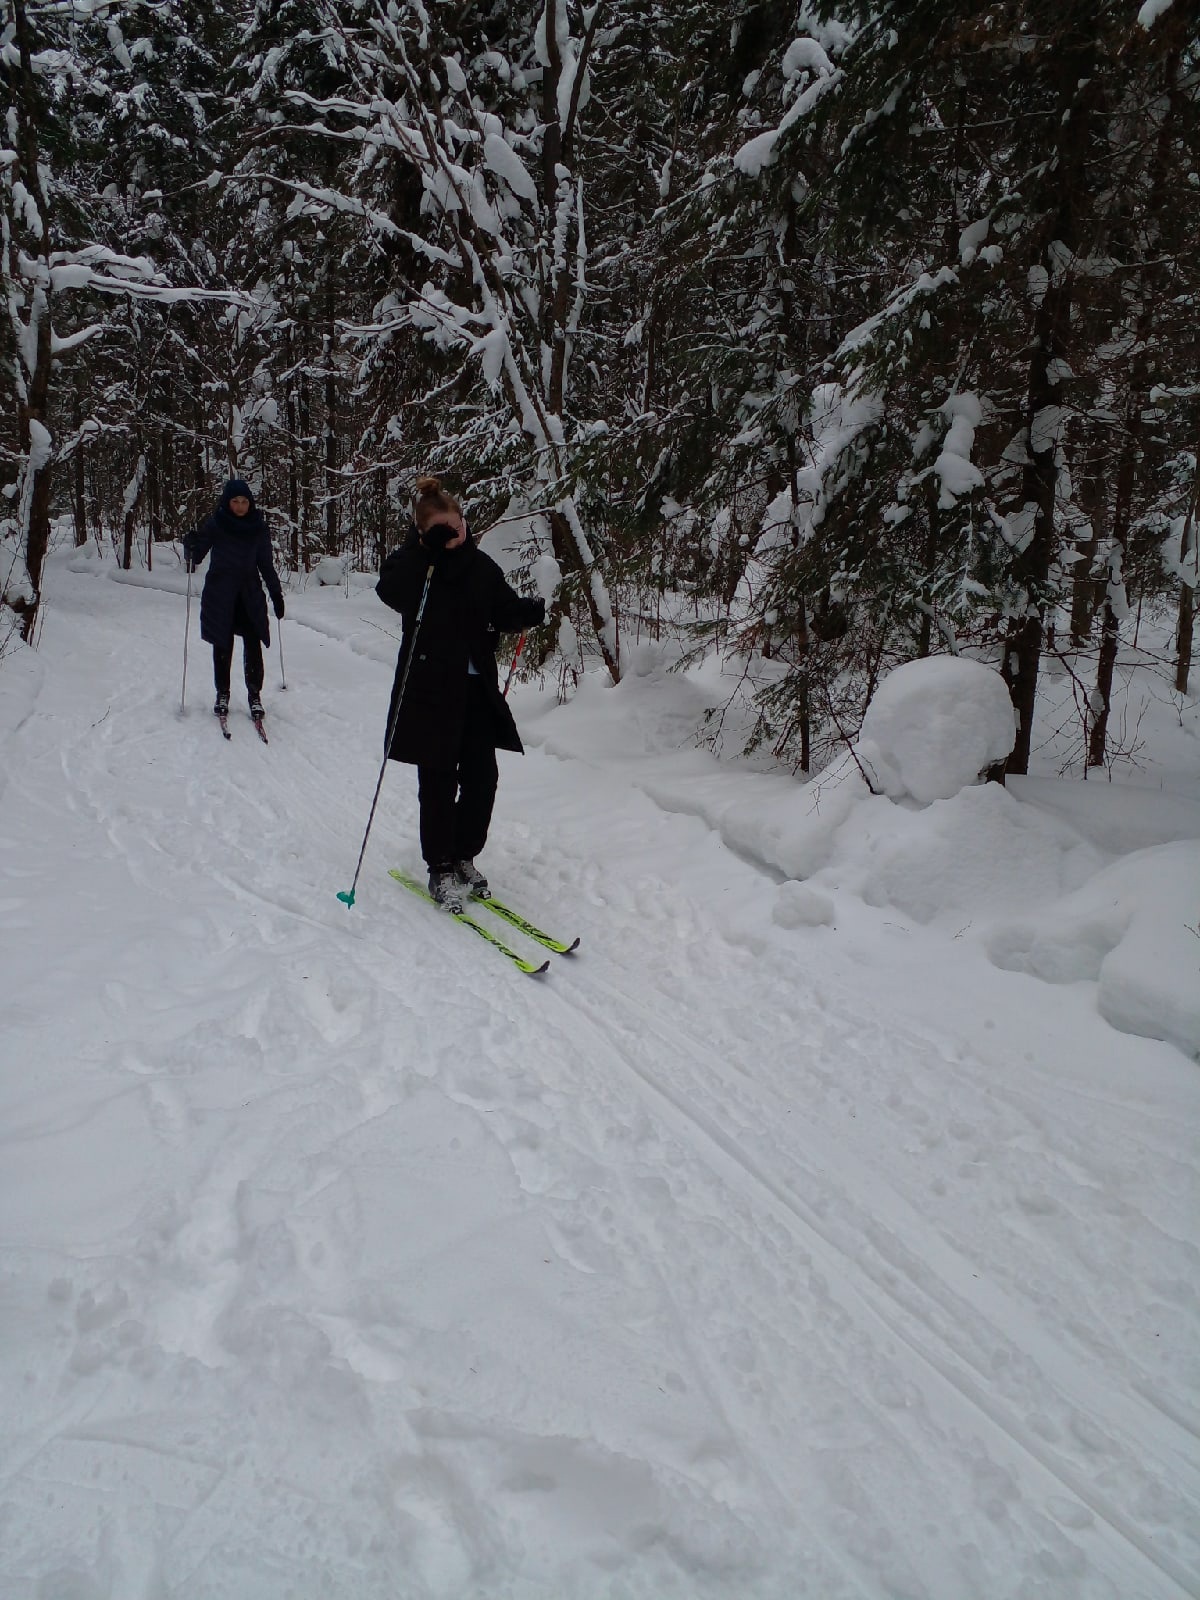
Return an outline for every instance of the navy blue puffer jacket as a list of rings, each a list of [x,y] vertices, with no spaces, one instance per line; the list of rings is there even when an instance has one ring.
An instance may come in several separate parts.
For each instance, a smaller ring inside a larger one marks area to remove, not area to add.
[[[279,614],[283,607],[282,585],[274,566],[266,520],[256,506],[247,483],[234,478],[227,483],[215,511],[184,541],[185,556],[194,568],[212,551],[201,599],[201,637],[210,644],[229,646],[235,633],[248,637],[257,636],[265,646],[270,644],[269,617],[262,585],[264,581]],[[229,508],[230,499],[243,495],[251,501],[247,515],[238,518]]]

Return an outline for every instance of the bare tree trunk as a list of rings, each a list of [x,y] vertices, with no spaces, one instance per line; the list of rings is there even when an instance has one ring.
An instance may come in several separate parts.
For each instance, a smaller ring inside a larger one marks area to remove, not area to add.
[[[615,683],[620,681],[619,651],[614,622],[610,631],[600,607],[591,581],[591,573],[584,563],[576,540],[565,515],[559,511],[552,511],[548,513],[554,555],[563,569],[578,574],[581,580],[581,589],[588,607],[590,619],[606,666]]]
[[[375,541],[375,558],[377,567],[381,567],[387,553],[387,546],[389,530],[389,506],[385,483],[385,489],[378,501],[378,528]]]
[[[158,492],[159,500],[159,515],[163,522],[164,536],[172,540],[177,537],[179,494],[176,479],[175,435],[173,423],[160,433],[160,466]]]
[[[1090,467],[1081,483],[1080,502],[1090,524],[1090,532],[1087,538],[1074,546],[1079,557],[1072,570],[1070,637],[1072,648],[1081,650],[1087,643],[1095,613],[1103,597],[1093,573],[1095,557],[1106,526],[1107,515],[1098,463]]]
[[[76,439],[73,467],[73,485],[72,500],[76,548],[80,547],[87,543],[87,524],[85,454],[80,435],[82,425],[82,409],[77,396],[73,406],[73,423]]]
[[[1090,732],[1087,765],[1093,768],[1103,766],[1105,760],[1107,729],[1111,703],[1111,694],[1119,643],[1119,621],[1110,602],[1105,601],[1095,693],[1092,700],[1094,717]]]
[[[1112,587],[1117,577],[1116,568],[1128,548],[1137,475],[1146,444],[1145,413],[1152,377],[1149,347],[1157,305],[1160,268],[1156,258],[1142,265],[1141,301],[1134,327],[1132,371],[1126,404],[1126,426],[1117,477],[1111,539],[1112,550],[1096,689],[1096,709],[1089,742],[1088,766],[1098,767],[1104,764],[1114,668],[1119,644],[1119,622],[1112,603]],[[1178,88],[1180,53],[1178,47],[1167,62],[1165,73],[1168,89],[1167,108],[1160,121],[1146,207],[1149,217],[1157,217],[1164,203],[1171,134],[1181,109]]]
[[[325,484],[326,518],[325,549],[329,555],[339,554],[339,509],[337,473],[339,450],[336,430],[338,397],[334,362],[336,342],[332,280],[327,276],[326,288],[327,331],[325,341]]]
[[[205,452],[202,448],[199,437],[202,424],[198,416],[194,425],[196,432],[193,447],[193,473],[196,514],[191,520],[194,526],[202,520],[202,509],[204,498],[208,485],[205,468]]]
[[[1030,367],[1026,417],[1028,463],[1024,472],[1024,502],[1034,507],[1033,535],[1017,567],[1025,594],[1025,615],[1010,621],[1003,670],[1017,715],[1016,741],[1006,764],[1006,774],[1024,774],[1028,771],[1043,632],[1044,595],[1054,549],[1054,506],[1057,477],[1057,432],[1048,430],[1047,420],[1057,403],[1057,391],[1049,376],[1050,366],[1069,323],[1070,290],[1065,279],[1060,285],[1048,288],[1035,321],[1034,352]]]
[[[300,566],[299,513],[299,467],[298,463],[296,385],[294,362],[294,331],[289,323],[286,335],[286,354],[288,375],[285,408],[288,437],[288,507],[290,526],[290,562],[293,572],[298,571]]]
[[[927,574],[934,572],[938,546],[938,492],[932,474],[926,481],[926,505],[927,531],[925,547],[925,569]],[[925,659],[931,654],[933,619],[932,615],[933,595],[930,589],[926,588],[925,598],[926,606],[922,616],[917,655],[918,659]]]
[[[1139,362],[1127,408],[1126,436],[1119,464],[1114,507],[1108,592],[1105,599],[1095,695],[1093,699],[1094,718],[1090,732],[1087,765],[1095,768],[1104,765],[1113,679],[1119,644],[1119,619],[1113,605],[1111,586],[1117,579],[1116,564],[1127,547],[1132,511],[1133,495],[1142,434],[1142,412],[1145,401],[1146,375]]]
[[[797,646],[803,665],[797,688],[797,715],[801,738],[801,770],[807,774],[811,769],[811,685],[808,661],[811,649],[811,637],[808,624],[806,599],[802,593],[797,598]],[[795,513],[799,505],[798,468],[795,434],[789,432],[787,439],[790,497],[793,510],[792,547],[796,547],[799,538],[795,521]]]
[[[298,416],[301,438],[300,475],[300,532],[299,539],[301,560],[305,573],[311,568],[311,536],[313,505],[313,489],[312,485],[313,463],[309,443],[311,436],[311,406],[308,383],[305,371],[300,372],[298,387]]]
[[[146,461],[146,495],[148,507],[147,554],[147,571],[153,570],[153,556],[154,546],[161,536],[162,528],[159,503],[158,437],[154,436],[150,441]]]
[[[1094,74],[1094,42],[1089,40],[1073,49],[1063,48],[1058,59],[1060,92],[1056,97],[1062,115],[1058,123],[1057,171],[1059,186],[1056,212],[1044,237],[1048,284],[1035,316],[1026,405],[1027,464],[1023,476],[1023,502],[1033,508],[1032,536],[1014,571],[1025,594],[1024,615],[1011,619],[1003,665],[1017,717],[1016,739],[1004,769],[1008,775],[1028,773],[1049,574],[1055,551],[1054,517],[1058,470],[1057,455],[1062,398],[1058,364],[1069,350],[1073,280],[1070,273],[1050,258],[1052,247],[1077,249],[1081,230],[1078,209],[1090,190],[1085,168],[1101,91]]]
[[[811,686],[807,663],[798,684],[797,711],[801,740],[801,770],[807,775],[811,769]],[[811,638],[808,627],[806,603],[802,595],[799,600],[798,613],[799,648],[806,663],[811,649]]]
[[[1180,563],[1183,569],[1177,629],[1177,658],[1175,688],[1180,694],[1187,694],[1192,661],[1195,602],[1195,587],[1200,575],[1200,565],[1198,561],[1197,512],[1200,499],[1200,455],[1198,455],[1191,502],[1186,516],[1181,540]],[[1192,570],[1192,582],[1188,583],[1187,568],[1190,562]]]
[[[41,232],[35,248],[42,259],[38,282],[26,279],[17,292],[30,306],[24,328],[26,352],[32,343],[33,360],[25,353],[16,354],[18,447],[25,463],[18,498],[18,514],[25,533],[25,564],[31,595],[16,597],[12,608],[21,618],[21,637],[27,644],[33,641],[40,602],[41,579],[50,536],[50,499],[52,464],[47,419],[52,359],[51,293],[50,288],[51,216],[41,174],[37,136],[40,108],[32,61],[25,0],[11,0],[18,61],[7,60],[7,78],[16,119],[16,157],[12,178],[21,180],[36,206]],[[20,248],[14,231],[9,231],[8,259],[4,262],[4,277],[13,287],[23,275],[19,264]]]

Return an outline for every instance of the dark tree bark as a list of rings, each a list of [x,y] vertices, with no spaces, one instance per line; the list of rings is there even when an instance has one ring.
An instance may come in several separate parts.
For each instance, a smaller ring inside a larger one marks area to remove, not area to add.
[[[1081,217],[1092,195],[1086,164],[1094,142],[1093,122],[1100,105],[1100,87],[1094,73],[1094,40],[1085,34],[1060,43],[1053,60],[1057,94],[1057,202],[1046,230],[1038,264],[1047,268],[1047,286],[1035,317],[1026,402],[1027,463],[1023,475],[1023,501],[1034,508],[1032,537],[1013,569],[1025,593],[1025,613],[1010,622],[1003,669],[1017,715],[1017,737],[1005,768],[1007,775],[1028,772],[1050,568],[1056,549],[1055,517],[1058,429],[1048,427],[1047,420],[1062,403],[1061,371],[1069,352],[1074,281],[1070,271],[1053,260],[1056,247],[1079,250],[1082,230]]]
[[[42,230],[37,246],[44,272],[44,281],[30,286],[27,331],[33,331],[34,356],[17,399],[18,447],[27,460],[27,521],[25,529],[25,563],[33,597],[17,599],[12,609],[21,617],[21,638],[28,643],[33,641],[39,610],[42,572],[49,545],[52,457],[33,464],[42,429],[48,433],[48,413],[52,359],[51,293],[49,268],[52,245],[50,209],[42,180],[37,134],[41,109],[31,58],[31,42],[25,0],[11,0],[18,60],[8,59],[6,76],[16,119],[16,174],[36,203]],[[17,278],[18,241],[9,235],[9,278]]]
[[[1200,455],[1197,456],[1198,466],[1193,485],[1192,499],[1185,519],[1181,542],[1180,558],[1185,574],[1181,587],[1176,643],[1177,655],[1175,690],[1181,694],[1187,694],[1192,661],[1195,608],[1195,587],[1197,567],[1197,514],[1200,501]],[[1188,583],[1186,573],[1190,562],[1194,581]]]

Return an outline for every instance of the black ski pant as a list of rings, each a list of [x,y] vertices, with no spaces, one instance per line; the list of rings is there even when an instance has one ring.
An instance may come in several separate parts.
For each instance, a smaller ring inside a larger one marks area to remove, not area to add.
[[[461,742],[457,766],[445,768],[418,764],[420,839],[423,858],[431,870],[462,860],[471,860],[483,850],[488,834],[498,782],[494,724],[482,677],[470,676],[468,682]]]
[[[255,697],[260,696],[264,679],[264,663],[261,643],[257,635],[248,634],[243,637],[244,673],[248,696]],[[231,671],[235,640],[232,635],[227,645],[213,645],[214,682],[217,693],[228,698],[230,691]]]

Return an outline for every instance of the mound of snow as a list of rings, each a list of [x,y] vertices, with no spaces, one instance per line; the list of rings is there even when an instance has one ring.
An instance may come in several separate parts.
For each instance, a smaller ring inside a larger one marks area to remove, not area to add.
[[[830,898],[801,883],[787,882],[781,886],[772,910],[773,921],[779,926],[790,929],[808,926],[813,927],[834,925],[835,919],[834,903]]]
[[[343,585],[346,580],[349,557],[323,556],[311,569],[310,577],[320,586],[333,587]]]
[[[1053,907],[998,928],[987,941],[988,954],[998,967],[1027,973],[1050,983],[1096,981],[1098,1010],[1112,1026],[1123,1032],[1173,1042],[1188,1054],[1200,1059],[1200,841],[1186,840],[1133,853],[1095,875],[1086,885]]]
[[[1023,807],[998,783],[966,787],[954,797],[918,808],[899,808],[881,797],[867,797],[842,820],[826,867],[817,876],[817,884],[853,893],[871,907],[895,909],[919,924],[932,924],[944,916],[985,922],[1039,905],[1075,890],[1106,864],[1103,856],[1063,820]]]
[[[893,670],[879,687],[866,712],[857,746],[858,757],[877,790],[894,799],[909,798],[923,804],[952,797],[1011,752],[1015,735],[1014,712],[1006,685],[995,671],[973,660],[943,655],[907,663]]]

